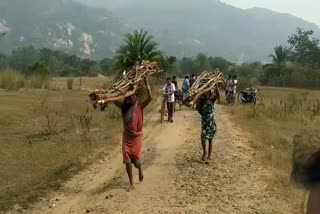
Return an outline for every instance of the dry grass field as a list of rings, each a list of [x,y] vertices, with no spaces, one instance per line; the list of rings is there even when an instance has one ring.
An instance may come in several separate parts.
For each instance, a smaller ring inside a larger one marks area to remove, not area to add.
[[[68,89],[68,81],[72,80],[72,89],[79,90],[91,89],[100,88],[104,88],[110,85],[113,79],[112,77],[81,77],[73,78],[64,77],[61,77],[57,78],[53,78],[50,85],[51,88],[59,90],[60,89]]]
[[[113,152],[119,145],[122,127],[120,113],[113,105],[109,106],[105,112],[94,110],[88,104],[88,89],[105,87],[110,84],[111,79],[96,78],[76,78],[72,80],[72,90],[68,90],[68,78],[54,78],[49,86],[51,90],[31,89],[22,89],[14,91],[0,90],[0,182],[0,211],[5,211],[14,206],[22,206],[26,207],[50,191],[58,189],[63,182],[74,175],[87,166]],[[319,131],[320,123],[320,95],[319,91],[280,88],[262,87],[266,100],[256,106],[248,105],[223,106],[229,114],[230,119],[239,125],[246,132],[250,133],[250,144],[254,154],[254,158],[266,171],[263,178],[268,184],[268,192],[273,195],[287,195],[288,201],[297,201],[296,205],[298,210],[304,200],[305,193],[291,185],[290,178],[292,151],[292,137],[302,132]]]
[[[99,109],[94,110],[88,102],[89,89],[101,88],[110,86],[112,79],[100,77],[94,78],[83,77],[81,78],[72,78],[72,90],[68,90],[68,78],[53,78],[50,83],[50,89],[28,89],[6,90],[0,89],[0,147],[0,213],[9,209],[14,206],[19,206],[27,207],[50,191],[58,189],[64,181],[98,160],[106,157],[118,148],[122,135],[122,122],[120,112],[112,103],[103,113]]]
[[[105,156],[114,150],[119,143],[121,135],[121,122],[119,112],[111,105],[104,113],[94,109],[87,104],[88,92],[77,90],[61,90],[67,86],[66,79],[54,79],[53,84],[56,84],[55,90],[41,90],[21,89],[17,91],[0,90],[0,143],[1,147],[0,154],[0,210],[5,210],[16,204],[26,205],[30,202],[35,200],[49,189],[58,189],[62,181],[68,178],[93,161]],[[83,78],[83,85],[87,88],[93,88],[106,82],[102,79]]]
[[[315,131],[319,133],[320,121],[320,92],[316,91],[297,89],[262,87],[262,90],[265,96],[265,100],[255,106],[238,104],[227,108],[231,118],[245,130],[252,134],[251,145],[255,152],[255,157],[269,173],[265,173],[265,179],[270,184],[268,190],[273,194],[281,193],[288,196],[288,200],[295,200],[304,202],[304,193],[291,185],[290,178],[293,146],[292,141],[293,136],[302,133],[307,134]]]

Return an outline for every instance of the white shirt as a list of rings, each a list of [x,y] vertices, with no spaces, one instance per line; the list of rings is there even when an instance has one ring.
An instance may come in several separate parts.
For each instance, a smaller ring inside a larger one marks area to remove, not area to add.
[[[175,86],[172,82],[170,85],[168,84],[165,85],[163,89],[164,93],[165,96],[166,94],[166,98],[167,102],[175,102],[175,97],[174,93],[176,90]]]

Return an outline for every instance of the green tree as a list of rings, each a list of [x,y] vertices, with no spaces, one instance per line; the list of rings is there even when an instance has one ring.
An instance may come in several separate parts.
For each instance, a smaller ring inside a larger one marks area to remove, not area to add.
[[[160,51],[158,49],[158,44],[153,40],[153,36],[149,35],[147,32],[142,30],[138,31],[137,30],[132,33],[125,34],[125,42],[126,44],[120,47],[115,57],[115,68],[118,70],[124,70],[129,69],[133,66],[138,62],[140,62],[144,60],[157,61],[161,55]]]
[[[289,37],[288,42],[293,50],[292,58],[294,62],[297,62],[304,65],[308,64],[313,66],[318,65],[320,64],[320,58],[319,60],[320,55],[319,40],[318,38],[313,38],[314,31],[310,30],[306,31],[298,27],[297,32],[297,33]]]
[[[112,69],[112,63],[113,63],[112,59],[108,58],[106,58],[102,59],[99,63],[99,66],[103,74],[105,74],[109,73]]]
[[[89,59],[83,59],[80,64],[80,74],[78,75],[83,76],[96,76],[98,74],[99,70],[97,62]]]
[[[197,73],[197,74],[202,72],[203,71],[205,70],[201,69],[201,63],[198,59],[194,59],[192,62],[192,72],[189,74],[193,74]]]
[[[8,66],[8,60],[9,60],[7,55],[0,53],[0,69],[5,68],[9,67]]]
[[[274,66],[279,67],[283,65],[289,61],[290,54],[290,50],[286,47],[282,45],[281,45],[274,47],[274,54],[270,54],[269,56],[272,60]]]
[[[43,62],[39,61],[37,62],[36,62],[32,68],[32,74],[41,78],[41,80],[44,80],[48,78],[49,76],[49,70],[48,68]]]
[[[171,56],[168,58],[168,62],[171,64],[173,64],[177,62],[177,58],[175,56]]]
[[[32,66],[39,60],[39,54],[37,50],[32,46],[26,46],[28,47],[18,48],[13,50],[11,55],[10,64],[13,68],[26,74],[31,74],[32,70]]]
[[[159,66],[163,71],[162,75],[165,76],[169,76],[178,75],[179,73],[179,69],[176,58],[172,56],[168,57],[163,53],[158,57],[159,58],[155,61],[157,62]]]
[[[268,65],[270,68],[275,70],[279,72],[277,73],[281,76],[283,75],[283,71],[287,62],[289,61],[290,55],[290,50],[286,47],[282,45],[281,45],[274,47],[274,54],[270,54],[269,56],[272,60],[272,64],[268,64]]]
[[[208,61],[208,57],[204,54],[203,53],[199,53],[197,56],[197,57],[194,63],[196,73],[200,73],[206,70],[210,70],[211,69],[210,65]]]
[[[179,65],[180,72],[183,74],[188,74],[195,73],[193,69],[193,59],[191,58],[185,57],[181,59]]]
[[[233,65],[234,64],[230,62],[222,57],[210,57],[209,56],[208,61],[212,69],[214,69],[219,68],[220,70],[221,71],[225,73],[228,71],[229,67]]]
[[[285,83],[283,79],[283,75],[284,76],[286,71],[287,71],[286,67],[286,63],[289,61],[290,57],[290,49],[282,45],[279,45],[274,48],[274,54],[270,54],[269,56],[272,60],[272,62],[271,64],[267,64],[264,66],[265,74],[265,78],[268,80],[276,78],[281,79],[279,80],[283,82],[280,84],[284,85]]]

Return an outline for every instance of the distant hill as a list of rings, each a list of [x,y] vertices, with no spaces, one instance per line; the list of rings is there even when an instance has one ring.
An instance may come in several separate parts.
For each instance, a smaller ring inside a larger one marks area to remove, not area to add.
[[[100,58],[112,56],[122,41],[124,33],[139,28],[144,28],[154,35],[159,43],[161,48],[170,55],[183,56],[195,56],[199,51],[207,54],[224,56],[234,61],[240,62],[246,60],[265,60],[276,44],[285,43],[289,35],[295,32],[297,27],[314,30],[320,33],[319,26],[291,15],[274,12],[263,8],[255,8],[244,10],[225,4],[217,0],[164,0],[160,1],[146,0],[79,0],[75,2],[71,0],[56,0],[52,1],[46,0],[0,0],[0,25],[6,27],[9,31],[5,37],[1,38],[0,45],[0,51],[9,52],[12,48],[29,44],[33,44],[37,47],[48,47],[88,57]]]
[[[0,0],[0,23],[10,30],[7,35],[1,38],[0,45],[0,51],[8,52],[17,47],[32,44],[38,48],[47,47],[62,50],[66,52],[86,57],[96,57],[101,58],[105,56],[112,56],[114,52],[122,42],[122,37],[123,33],[133,30],[123,24],[119,19],[114,17],[111,12],[104,8],[100,9],[90,8],[82,4],[68,0],[29,0],[25,1],[17,0]]]
[[[171,54],[180,56],[187,55],[194,55],[198,52],[204,52],[213,55],[221,55],[236,60],[242,60],[265,59],[276,44],[285,43],[289,35],[295,32],[297,27],[301,27],[307,29],[312,29],[318,32],[320,31],[318,26],[309,22],[288,14],[284,14],[261,8],[254,8],[246,10],[241,9],[228,5],[217,0],[164,0],[160,1],[140,0],[121,0],[116,6],[109,0],[81,0],[92,6],[96,5],[103,6],[110,8],[114,7],[113,12],[131,24],[148,29],[155,35],[164,49]]]

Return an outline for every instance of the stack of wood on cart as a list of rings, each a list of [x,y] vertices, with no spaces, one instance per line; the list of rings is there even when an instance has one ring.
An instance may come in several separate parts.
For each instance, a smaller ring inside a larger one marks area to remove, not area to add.
[[[96,108],[100,105],[102,111],[105,108],[107,103],[112,102],[123,100],[125,98],[131,96],[136,93],[137,89],[144,86],[144,79],[149,77],[162,71],[160,69],[157,64],[158,63],[147,61],[142,61],[141,63],[137,63],[130,71],[124,73],[123,77],[110,88],[111,89],[105,90],[98,89],[92,91],[89,96],[93,104],[93,107]]]
[[[205,71],[198,76],[197,80],[193,83],[191,87],[187,92],[184,99],[184,104],[188,106],[191,106],[196,103],[197,99],[202,95],[206,93],[211,91],[213,94],[215,90],[220,88],[225,82],[225,80],[222,73],[220,72],[215,72]]]

